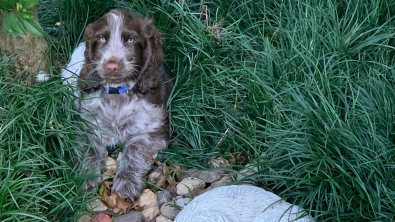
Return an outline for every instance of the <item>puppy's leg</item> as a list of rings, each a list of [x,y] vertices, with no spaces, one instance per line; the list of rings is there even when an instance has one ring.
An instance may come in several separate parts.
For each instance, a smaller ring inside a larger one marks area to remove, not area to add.
[[[144,150],[137,146],[133,145],[128,145],[123,151],[119,169],[115,177],[112,189],[120,193],[133,199],[137,199],[145,187],[145,183],[143,179],[147,172],[152,161],[149,161],[144,158]]]
[[[106,146],[103,146],[101,142],[94,138],[93,142],[94,146],[87,147],[87,154],[86,158],[82,160],[83,173],[90,173],[94,172],[96,174],[101,174],[101,170],[105,165],[105,160],[107,156],[107,151],[105,147]],[[90,178],[86,180],[82,188],[86,191],[96,186],[97,183],[101,182],[101,178],[99,177],[95,177],[97,178]]]

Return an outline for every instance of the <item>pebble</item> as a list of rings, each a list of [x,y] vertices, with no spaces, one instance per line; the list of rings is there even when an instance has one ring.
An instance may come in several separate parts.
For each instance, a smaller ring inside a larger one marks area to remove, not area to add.
[[[255,166],[251,164],[247,164],[244,169],[240,171],[237,175],[237,180],[241,180],[253,174],[258,172],[258,167],[253,167]]]
[[[181,196],[185,195],[189,195],[189,191],[193,191],[197,192],[199,190],[204,189],[204,188],[206,184],[203,180],[196,178],[192,177],[188,177],[186,178],[185,178],[176,186],[177,194]]]
[[[217,158],[213,158],[209,160],[210,165],[214,168],[218,168],[227,167],[229,165],[229,161],[223,158],[224,157],[219,157]]]
[[[220,179],[220,180],[213,183],[212,183],[208,189],[210,189],[210,190],[215,188],[227,185],[231,183],[232,183],[232,178],[229,176],[225,176]]]
[[[159,213],[160,212],[157,200],[157,195],[150,190],[149,189],[145,189],[143,193],[135,204],[135,206],[139,206],[142,210],[143,209],[141,212],[145,218],[149,221],[150,221],[154,220]]]
[[[102,199],[96,199],[92,201],[87,204],[87,206],[88,210],[96,212],[103,211],[107,210],[108,209],[106,205],[100,200]]]
[[[218,170],[216,171],[197,171],[192,173],[187,177],[194,177],[198,178],[202,180],[206,183],[212,183],[219,180],[221,178],[219,174],[218,175],[219,171]]]
[[[180,198],[176,200],[176,205],[177,205],[183,208],[189,203],[190,203],[191,199],[189,198]]]
[[[84,215],[78,219],[77,222],[91,222],[92,218],[92,217],[88,215]]]
[[[174,207],[175,203],[173,202],[168,202],[164,204],[160,209],[161,214],[167,218],[171,219],[169,220],[174,220],[179,213],[181,211],[179,210]]]
[[[120,216],[115,217],[114,222],[145,222],[145,219],[142,213],[136,211],[132,211],[127,214]]]
[[[101,213],[93,215],[91,222],[112,222],[111,218],[108,215],[103,213]]]
[[[103,173],[105,175],[101,177],[103,181],[109,178],[110,177],[114,177],[114,175],[113,175],[117,170],[118,168],[117,163],[113,158],[109,157],[106,160],[106,168]]]
[[[206,192],[222,186],[228,185],[233,182],[231,177],[229,176],[225,176],[220,179],[220,180],[213,183],[207,188],[205,189],[203,189],[196,193],[195,197],[199,196],[200,195],[205,193]]]
[[[167,218],[162,215],[160,215],[160,216],[156,218],[156,222],[172,222],[174,221]]]
[[[106,160],[105,165],[106,163],[106,169],[111,170],[112,170],[116,171],[118,167],[117,164],[117,163],[113,158],[109,157]]]
[[[159,208],[165,203],[170,201],[173,197],[174,196],[176,195],[172,194],[175,192],[171,190],[165,190],[163,191],[158,191],[157,194],[157,200]]]

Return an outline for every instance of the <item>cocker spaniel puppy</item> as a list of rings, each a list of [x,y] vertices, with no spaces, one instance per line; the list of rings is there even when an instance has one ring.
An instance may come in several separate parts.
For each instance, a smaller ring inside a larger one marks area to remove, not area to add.
[[[83,93],[79,95],[80,99],[76,104],[82,118],[91,123],[94,127],[87,127],[92,133],[90,140],[94,148],[90,148],[88,158],[83,160],[84,166],[91,170],[99,170],[104,166],[107,155],[106,147],[125,144],[120,165],[115,177],[112,189],[117,192],[132,198],[138,198],[145,185],[144,178],[159,150],[163,149],[167,146],[168,122],[166,104],[173,86],[169,73],[164,64],[161,35],[154,25],[152,20],[142,18],[123,10],[112,10],[95,22],[87,26],[84,32],[84,42],[74,51],[70,62],[61,75],[70,83],[80,88]],[[95,186],[97,180],[87,180],[83,188],[88,189]]]

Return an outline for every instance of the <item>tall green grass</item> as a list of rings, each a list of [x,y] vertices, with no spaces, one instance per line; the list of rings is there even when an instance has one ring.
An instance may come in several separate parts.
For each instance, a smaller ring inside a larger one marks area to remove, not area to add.
[[[317,0],[285,1],[224,0],[202,1],[134,1],[42,0],[39,7],[40,22],[48,32],[52,58],[58,66],[65,64],[73,49],[81,40],[81,33],[86,24],[93,21],[112,8],[125,8],[145,16],[154,17],[156,25],[163,34],[166,63],[176,75],[176,84],[168,106],[174,132],[171,145],[160,157],[192,167],[204,168],[212,156],[239,157],[232,168],[235,172],[248,163],[258,166],[258,172],[246,178],[257,185],[271,190],[290,202],[302,206],[319,221],[389,221],[395,218],[395,189],[394,185],[395,149],[394,121],[395,39],[395,1],[374,0],[364,1]],[[45,178],[62,178],[53,183],[59,185],[58,193],[50,193],[48,199],[58,201],[59,205],[36,201],[27,201],[9,205],[9,211],[23,207],[30,209],[26,203],[32,203],[37,210],[35,215],[48,219],[55,218],[55,211],[62,209],[59,218],[72,218],[83,198],[75,193],[79,182],[72,182],[75,175],[69,162],[70,150],[76,147],[72,137],[78,130],[73,128],[74,114],[61,98],[66,93],[54,79],[52,87],[40,85],[29,87],[34,93],[22,94],[12,88],[21,86],[2,82],[3,99],[9,108],[0,111],[7,119],[0,134],[3,148],[12,158],[4,158],[1,165],[4,172],[19,172],[20,179],[11,179],[17,181],[45,174]],[[8,160],[20,163],[30,171],[43,173],[24,178],[23,171],[4,163]],[[47,123],[55,117],[63,125],[62,129],[52,130]],[[15,161],[20,149],[29,151],[21,161]],[[44,163],[48,170],[34,170],[37,162]],[[29,183],[29,192],[38,192],[40,186]],[[12,201],[11,191],[3,191],[2,197]],[[23,189],[22,182],[17,182],[14,189]],[[6,98],[18,98],[16,105]],[[0,178],[12,178],[5,173]]]
[[[78,117],[76,112],[72,110],[72,92],[67,85],[62,85],[60,81],[55,79],[31,86],[20,84],[23,80],[18,73],[10,74],[17,77],[10,79],[4,75],[8,72],[13,73],[9,68],[14,56],[9,57],[3,56],[0,62],[0,188],[0,221],[70,221],[83,210],[89,198],[81,194],[80,187],[82,180],[79,175],[74,156],[79,153],[78,144],[75,139],[76,135],[84,133],[75,127]]]

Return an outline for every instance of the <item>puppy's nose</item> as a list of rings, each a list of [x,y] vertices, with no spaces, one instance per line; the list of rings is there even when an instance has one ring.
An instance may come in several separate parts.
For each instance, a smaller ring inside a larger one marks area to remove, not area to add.
[[[105,68],[108,74],[109,73],[117,73],[119,69],[120,66],[118,62],[114,61],[110,61],[106,64]]]

